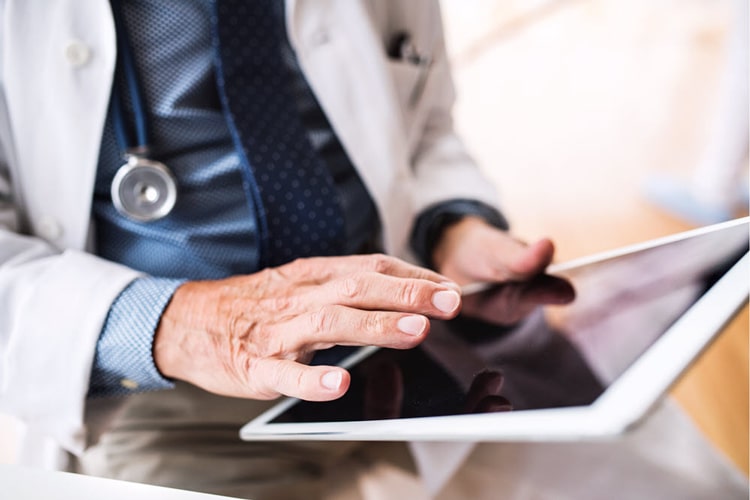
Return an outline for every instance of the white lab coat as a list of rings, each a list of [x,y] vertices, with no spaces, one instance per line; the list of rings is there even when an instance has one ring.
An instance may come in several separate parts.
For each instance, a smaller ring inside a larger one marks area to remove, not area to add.
[[[91,255],[91,204],[99,147],[110,93],[116,56],[115,32],[109,3],[97,0],[0,0],[0,356],[0,410],[23,420],[34,435],[45,435],[76,454],[86,447],[92,422],[84,420],[85,400],[95,345],[110,304],[124,287],[138,275],[135,271]],[[377,205],[383,225],[385,247],[389,253],[405,256],[406,239],[415,213],[435,202],[462,196],[494,204],[494,191],[476,168],[453,131],[450,113],[453,97],[436,0],[287,0],[287,29],[305,75]],[[417,47],[433,61],[427,67],[387,59],[384,48],[392,35],[400,31],[409,32]],[[420,85],[421,71],[428,71],[424,85]]]

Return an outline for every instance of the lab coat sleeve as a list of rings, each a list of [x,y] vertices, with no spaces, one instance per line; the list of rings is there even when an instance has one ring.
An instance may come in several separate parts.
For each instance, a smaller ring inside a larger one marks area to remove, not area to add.
[[[28,435],[48,436],[68,450],[77,453],[83,450],[88,440],[84,420],[85,403],[95,346],[110,305],[119,292],[138,275],[132,270],[75,250],[59,251],[40,238],[21,234],[22,218],[19,201],[8,166],[13,151],[2,83],[0,79],[0,411],[18,417],[26,426]]]
[[[499,209],[496,193],[492,184],[482,173],[454,129],[452,110],[455,99],[455,93],[447,54],[438,2],[430,2],[431,8],[425,8],[416,22],[432,24],[421,32],[430,33],[428,40],[432,59],[417,107],[416,127],[420,128],[412,151],[413,187],[413,203],[414,213],[418,214],[434,204],[453,199],[474,199]]]
[[[84,422],[84,413],[95,346],[110,304],[123,288],[137,276],[134,271],[79,251],[69,250],[59,253],[40,239],[18,234],[3,227],[0,231],[0,411],[14,415],[27,425],[29,432],[49,436],[70,452],[79,453],[86,447],[88,439]]]
[[[39,158],[51,153],[67,159],[54,165],[56,174],[68,171],[66,182],[86,182],[70,166],[76,162],[87,162],[89,153],[82,155],[79,142],[70,142],[47,134],[61,124],[70,126],[64,115],[66,101],[53,109],[37,106],[38,101],[29,101],[30,90],[51,83],[26,80],[18,72],[20,67],[33,74],[32,62],[24,58],[23,54],[41,57],[50,47],[65,46],[59,42],[67,40],[70,17],[65,17],[57,24],[65,29],[52,32],[53,42],[30,47],[24,37],[36,34],[47,23],[36,23],[33,30],[22,21],[65,13],[65,5],[56,10],[27,2],[6,3],[0,0],[0,412],[17,416],[25,425],[28,436],[47,436],[68,450],[77,453],[82,451],[90,438],[88,431],[94,424],[91,419],[84,421],[91,368],[97,341],[110,305],[118,295],[139,274],[132,270],[101,259],[69,245],[54,245],[39,237],[40,224],[30,224],[31,195],[37,207],[44,204],[38,192],[49,192],[59,180],[43,179],[29,175]],[[111,49],[95,52],[99,57],[86,67],[93,72],[105,74],[108,70]],[[69,72],[68,77],[53,81],[61,86],[84,85],[79,73]],[[89,108],[105,106],[105,99],[90,97]],[[113,36],[100,33],[92,39],[104,39],[114,46]],[[92,8],[86,13],[102,19],[100,10]],[[71,159],[65,148],[71,148],[79,154]],[[11,104],[11,79],[14,83],[14,108]],[[22,127],[39,126],[34,132]],[[49,210],[56,210],[59,204],[50,206]],[[29,184],[46,182],[46,186]],[[26,144],[22,155],[20,144]]]
[[[0,79],[0,411],[18,417],[26,426],[26,435],[48,437],[69,451],[80,454],[90,440],[87,435],[84,414],[94,351],[105,318],[111,303],[124,287],[138,275],[134,271],[76,250],[59,251],[40,238],[21,234],[22,218],[18,196],[14,190],[8,167],[9,157],[13,152],[2,84]],[[34,453],[24,449],[25,456],[34,457]]]

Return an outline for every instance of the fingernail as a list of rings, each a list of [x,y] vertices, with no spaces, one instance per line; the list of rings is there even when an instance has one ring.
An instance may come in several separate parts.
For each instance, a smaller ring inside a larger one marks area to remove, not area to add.
[[[455,311],[458,307],[460,303],[460,296],[457,292],[450,290],[445,291],[439,291],[433,295],[432,300],[433,305],[443,312],[450,313]]]
[[[321,384],[326,388],[330,390],[336,390],[340,387],[342,380],[342,374],[338,371],[329,371],[324,374],[321,378]]]
[[[405,316],[399,319],[397,323],[398,329],[403,332],[410,335],[420,335],[424,330],[426,326],[426,318],[422,316],[416,315],[412,315],[410,316]]]

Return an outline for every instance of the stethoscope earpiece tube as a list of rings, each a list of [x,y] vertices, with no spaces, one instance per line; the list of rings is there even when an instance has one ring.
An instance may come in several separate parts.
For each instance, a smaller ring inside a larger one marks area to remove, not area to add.
[[[110,0],[115,23],[118,47],[117,72],[124,77],[132,105],[135,125],[136,143],[130,142],[125,120],[120,86],[116,75],[111,100],[111,108],[115,137],[126,161],[117,171],[112,181],[111,194],[113,205],[120,214],[135,221],[148,222],[160,219],[169,214],[174,207],[177,197],[177,186],[175,178],[165,164],[147,158],[149,151],[147,117],[144,101],[139,85],[136,67],[122,14],[122,6],[120,0]]]

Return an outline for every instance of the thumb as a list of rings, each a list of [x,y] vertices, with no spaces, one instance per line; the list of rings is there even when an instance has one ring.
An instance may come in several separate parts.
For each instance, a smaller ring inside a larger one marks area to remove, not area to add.
[[[552,261],[555,252],[554,245],[551,240],[544,238],[532,244],[520,249],[518,253],[510,258],[506,265],[509,280],[523,280],[538,274],[542,272]]]

